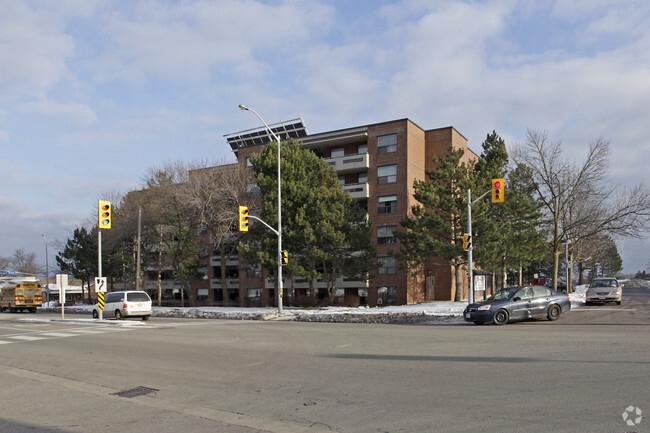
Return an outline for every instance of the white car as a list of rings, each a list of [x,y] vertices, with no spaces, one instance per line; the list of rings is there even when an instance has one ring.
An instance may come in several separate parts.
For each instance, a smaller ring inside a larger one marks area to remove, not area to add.
[[[596,303],[616,302],[618,306],[621,304],[622,294],[622,287],[618,282],[616,278],[596,278],[590,284],[586,292],[586,304],[588,305]]]
[[[148,320],[152,313],[152,302],[148,294],[142,291],[120,291],[106,293],[104,305],[104,309],[102,315],[103,318],[114,318],[118,320],[131,317],[139,317],[144,321]],[[99,309],[97,303],[93,309],[92,315],[95,319],[99,318]]]

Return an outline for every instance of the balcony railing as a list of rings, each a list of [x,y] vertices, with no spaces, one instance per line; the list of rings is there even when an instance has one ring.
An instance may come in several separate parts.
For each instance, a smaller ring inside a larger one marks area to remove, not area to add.
[[[232,256],[231,256],[229,260],[226,262],[226,266],[237,266],[239,263],[239,256],[240,255],[236,254]],[[221,256],[211,256],[210,259],[210,266],[220,266],[221,264]]]
[[[365,199],[369,198],[369,187],[367,182],[363,183],[349,184],[343,185],[343,190],[348,192],[351,197],[357,199]]]
[[[237,278],[227,278],[226,280],[226,284],[228,289],[238,289],[239,287],[239,279]],[[213,289],[222,289],[222,281],[219,277],[219,279],[211,279],[210,282],[210,288]]]
[[[369,158],[368,153],[359,153],[361,154],[348,155],[339,157],[327,158],[324,160],[338,172],[336,173],[342,174],[360,171],[366,171],[369,167]]]
[[[336,288],[368,288],[369,285],[368,281],[358,281],[345,278],[338,278],[336,281]],[[283,285],[286,289],[309,289],[309,282],[306,278],[296,277],[293,282],[285,277]],[[327,287],[327,281],[318,278],[314,286],[317,289]],[[275,287],[275,278],[267,278],[265,282],[265,287],[268,289]]]

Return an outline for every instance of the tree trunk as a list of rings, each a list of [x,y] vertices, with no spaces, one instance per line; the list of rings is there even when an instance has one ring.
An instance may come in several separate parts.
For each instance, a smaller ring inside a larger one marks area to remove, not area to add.
[[[462,279],[462,270],[460,265],[453,265],[455,268],[456,289],[454,299],[455,302],[459,302],[462,301],[462,286],[463,288]]]
[[[221,275],[222,297],[222,307],[228,307],[229,305],[227,281],[226,270],[225,245],[223,241],[220,244],[220,255],[221,259],[220,263]]]

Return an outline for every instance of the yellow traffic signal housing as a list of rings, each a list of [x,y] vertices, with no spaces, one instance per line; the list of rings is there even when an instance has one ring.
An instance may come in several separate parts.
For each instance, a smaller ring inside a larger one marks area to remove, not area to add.
[[[499,178],[495,179],[492,179],[492,203],[499,203],[504,202],[504,197],[505,183],[503,178]]]
[[[463,247],[466,251],[467,250],[470,248],[471,244],[471,235],[463,235]]]
[[[288,264],[288,252],[287,250],[283,250],[282,253],[282,259],[281,261],[283,266],[289,265]]]
[[[112,215],[112,207],[110,201],[99,200],[98,209],[98,227],[101,229],[111,229]]]
[[[239,206],[239,231],[243,231],[248,232],[249,215],[248,207],[246,206]]]

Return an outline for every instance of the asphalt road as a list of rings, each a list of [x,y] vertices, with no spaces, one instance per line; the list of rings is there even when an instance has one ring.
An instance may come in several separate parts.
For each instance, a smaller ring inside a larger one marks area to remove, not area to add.
[[[630,405],[650,414],[650,348],[647,291],[635,295],[627,288],[623,304],[586,307],[573,310],[556,322],[536,321],[501,326],[443,325],[435,326],[198,320],[153,318],[148,322],[57,322],[55,314],[0,314],[0,432],[225,432],[229,433],[358,432],[650,432],[650,422],[642,417],[639,424],[627,425],[621,416]],[[131,398],[115,394],[134,389],[142,394]]]

